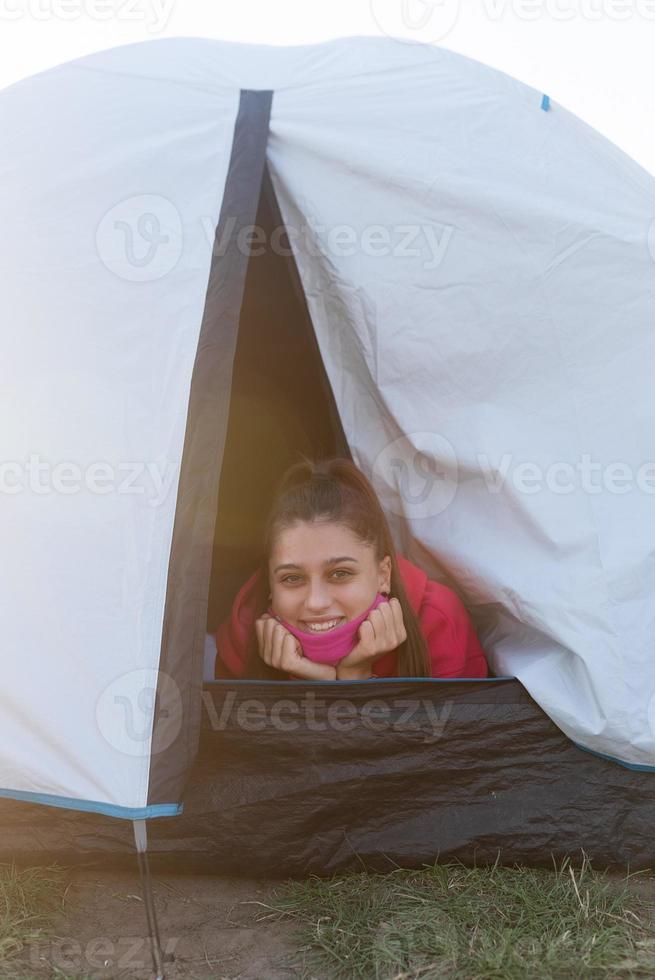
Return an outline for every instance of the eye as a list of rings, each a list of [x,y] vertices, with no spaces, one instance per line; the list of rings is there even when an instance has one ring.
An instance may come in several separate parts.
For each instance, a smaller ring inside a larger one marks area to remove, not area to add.
[[[353,573],[347,569],[338,569],[331,573],[337,577],[337,578],[342,580],[345,578],[351,577]]]
[[[284,576],[281,580],[282,583],[291,585],[295,584],[302,577],[298,575],[290,574],[291,575]]]

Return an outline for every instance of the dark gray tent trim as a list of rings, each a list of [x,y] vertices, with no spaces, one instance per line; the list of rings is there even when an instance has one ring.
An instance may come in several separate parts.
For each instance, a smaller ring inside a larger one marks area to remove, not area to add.
[[[248,252],[237,245],[240,230],[254,223],[264,166],[272,97],[271,91],[241,91],[223,200],[217,227],[204,309],[192,379],[169,566],[159,674],[172,679],[181,699],[181,709],[166,702],[167,685],[158,684],[152,743],[152,755],[148,795],[148,805],[178,800],[190,765],[197,752],[200,723],[200,700],[204,641],[219,483],[227,427],[232,369],[248,262]],[[170,725],[179,725],[179,709],[183,712],[180,733],[167,747]]]
[[[516,680],[498,678],[487,680],[382,680],[357,684],[329,683],[219,681],[203,685],[201,747],[190,775],[183,815],[153,820],[148,834],[152,869],[162,872],[257,874],[278,877],[367,869],[382,871],[456,859],[468,864],[499,862],[552,867],[552,861],[586,854],[597,868],[647,868],[655,863],[655,791],[651,775],[624,768],[577,748],[550,720]],[[130,825],[103,816],[0,800],[0,817],[4,830],[0,859],[24,863],[54,860],[91,866],[133,867],[134,853]]]

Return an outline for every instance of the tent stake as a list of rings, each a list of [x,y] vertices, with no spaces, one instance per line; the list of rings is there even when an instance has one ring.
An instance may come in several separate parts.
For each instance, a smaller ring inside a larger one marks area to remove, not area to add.
[[[133,825],[137,856],[146,912],[155,980],[165,980],[162,952],[148,860],[147,849],[147,833],[145,820],[134,820]]]

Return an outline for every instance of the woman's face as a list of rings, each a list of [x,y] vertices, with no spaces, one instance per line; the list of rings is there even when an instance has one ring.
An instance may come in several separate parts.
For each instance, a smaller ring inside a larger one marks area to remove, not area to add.
[[[271,606],[275,614],[298,629],[313,632],[327,631],[359,616],[372,604],[377,593],[390,590],[391,560],[388,556],[377,562],[374,546],[364,542],[348,528],[334,522],[300,522],[280,532],[274,542],[269,562],[269,580],[271,588]]]

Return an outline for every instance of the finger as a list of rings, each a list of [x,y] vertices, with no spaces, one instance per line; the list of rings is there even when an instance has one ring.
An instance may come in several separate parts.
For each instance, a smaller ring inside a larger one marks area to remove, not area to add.
[[[266,664],[271,668],[271,645],[265,623],[261,623],[257,628],[257,640],[259,644],[259,655]]]
[[[383,620],[387,629],[389,624],[393,624],[393,613],[392,608],[390,602],[385,602],[380,605],[375,611],[379,613]]]
[[[269,662],[266,659],[266,648],[264,632],[264,623],[259,619],[255,621],[255,626],[258,648],[259,654],[265,662]]]
[[[375,648],[375,631],[372,623],[369,618],[362,623],[359,628],[359,645],[366,653],[374,652]]]
[[[314,662],[303,655],[301,646],[297,638],[287,631],[282,642],[282,654],[279,669],[296,677],[309,680],[336,680],[336,670],[334,666]]]
[[[285,634],[282,638],[280,646],[280,669],[293,674],[298,665],[298,661],[303,659],[299,652],[299,647],[298,642],[294,636],[285,630]]]
[[[263,646],[264,650],[263,657],[266,663],[270,666],[275,667],[274,658],[275,647],[274,644],[274,635],[275,627],[278,625],[276,619],[270,618],[262,623],[263,637]]]
[[[286,636],[291,635],[280,623],[274,622],[271,641],[272,649],[272,664],[277,669],[283,669],[282,665],[283,655],[283,647]]]
[[[302,664],[302,678],[310,680],[336,680],[336,671],[335,667],[327,664],[316,663],[303,656],[297,664],[297,670]]]
[[[381,605],[376,611],[380,612],[383,622],[383,636],[378,637],[379,642],[383,644],[387,648],[395,648],[399,642],[392,608],[389,602]]]
[[[382,611],[384,607],[390,604],[386,602],[368,615],[368,620],[373,628],[376,649],[383,643],[389,641],[388,632],[389,627],[388,622],[389,610]]]
[[[402,643],[406,639],[407,635],[403,617],[402,607],[398,599],[394,597],[390,600],[389,604],[392,611],[398,643]]]
[[[268,642],[272,643],[274,634],[277,627],[282,625],[274,617],[270,617],[263,623],[264,633]]]
[[[362,663],[361,649],[360,648],[359,655],[351,653],[346,656],[339,661],[339,667],[346,667],[357,666]]]

